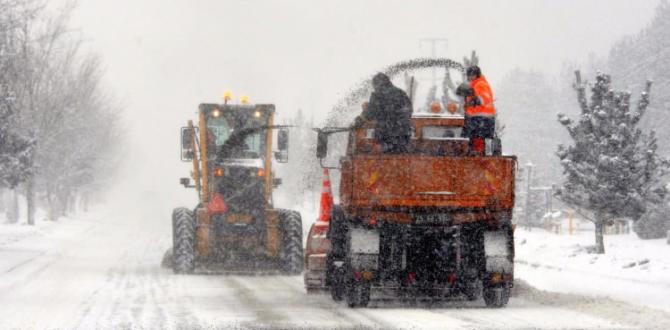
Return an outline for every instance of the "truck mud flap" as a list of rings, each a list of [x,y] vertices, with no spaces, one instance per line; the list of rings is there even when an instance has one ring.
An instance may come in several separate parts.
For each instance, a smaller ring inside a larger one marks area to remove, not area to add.
[[[500,230],[492,231],[488,231],[484,233],[484,249],[486,260],[486,271],[490,273],[511,274],[513,273],[513,259],[514,255],[513,246],[513,239],[511,230],[505,228]]]

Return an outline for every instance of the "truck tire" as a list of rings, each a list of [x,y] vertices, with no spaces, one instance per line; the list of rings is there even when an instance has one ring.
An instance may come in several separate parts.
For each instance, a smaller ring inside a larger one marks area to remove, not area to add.
[[[352,308],[365,307],[368,305],[370,298],[370,284],[366,281],[358,280],[360,281],[352,281],[347,284],[346,289],[346,301],[348,306]]]
[[[181,274],[192,274],[195,267],[196,254],[195,256],[196,225],[193,212],[186,208],[178,208],[173,210],[172,218],[173,224],[173,260],[172,264],[174,273]]]
[[[345,289],[344,272],[342,268],[335,268],[333,265],[333,269],[329,275],[330,277],[329,283],[330,291],[331,296],[334,301],[341,301],[344,299]]]
[[[463,293],[467,299],[467,300],[471,301],[475,301],[481,298],[482,294],[482,281],[478,279],[473,279],[464,284],[463,291]]]
[[[301,217],[298,212],[290,210],[279,210],[279,219],[282,230],[282,246],[280,252],[280,259],[282,271],[288,274],[297,275],[302,272],[304,265],[304,255],[302,241],[302,226]]]
[[[508,303],[510,295],[511,290],[509,286],[497,286],[495,287],[488,287],[484,288],[483,293],[484,299],[487,307],[492,308],[500,308],[504,307]]]

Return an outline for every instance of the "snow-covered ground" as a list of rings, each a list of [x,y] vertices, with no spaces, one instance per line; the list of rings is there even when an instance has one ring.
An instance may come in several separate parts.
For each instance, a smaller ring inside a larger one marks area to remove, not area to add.
[[[516,275],[535,287],[556,292],[570,293],[609,298],[670,311],[670,248],[665,239],[649,240],[640,240],[635,234],[613,235],[605,235],[605,246],[606,254],[600,255],[588,253],[594,242],[594,231],[580,231],[573,235],[558,235],[539,229],[528,230],[520,228],[516,230]]]
[[[335,303],[326,294],[306,295],[301,276],[177,275],[159,266],[163,252],[171,245],[169,210],[158,211],[138,201],[137,213],[122,212],[123,208],[112,208],[61,220],[57,223],[41,222],[35,227],[19,225],[0,225],[0,329],[27,328],[41,329],[144,328],[199,328],[339,328],[530,329],[589,329],[670,328],[670,313],[607,299],[593,299],[581,294],[559,294],[540,291],[519,280],[509,305],[504,309],[486,309],[481,301],[473,303],[458,301],[430,305],[421,302],[416,306],[401,301],[375,302],[368,309],[350,309],[341,303]],[[532,253],[535,238],[547,244],[552,235],[519,232],[519,236],[527,242],[518,246],[520,259],[528,263],[526,256]],[[520,264],[519,276],[532,282],[537,281],[538,268]],[[303,212],[306,229],[316,215],[312,207]],[[566,257],[572,260],[589,259],[581,256]],[[549,267],[546,272],[563,273]],[[651,268],[657,259],[649,257]]]

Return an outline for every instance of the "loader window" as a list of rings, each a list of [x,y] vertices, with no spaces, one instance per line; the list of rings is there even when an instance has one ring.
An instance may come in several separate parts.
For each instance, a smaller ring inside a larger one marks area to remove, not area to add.
[[[235,133],[250,127],[260,126],[258,123],[239,113],[223,112],[223,114],[216,118],[212,117],[208,118],[207,128],[213,133],[215,145],[219,148],[228,142],[230,147],[226,152],[226,158],[261,158],[264,141],[263,137],[266,131],[262,130],[244,135],[243,139],[231,145],[229,140],[237,138]]]
[[[422,135],[423,139],[435,140],[456,139],[461,139],[462,126],[424,126],[422,130]]]

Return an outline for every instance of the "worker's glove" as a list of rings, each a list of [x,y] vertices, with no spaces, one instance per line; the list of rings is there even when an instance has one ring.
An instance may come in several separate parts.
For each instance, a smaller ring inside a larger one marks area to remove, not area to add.
[[[355,118],[353,126],[354,128],[358,128],[364,125],[367,120],[366,119],[363,115],[360,115]]]
[[[465,97],[474,95],[474,90],[470,87],[468,83],[463,83],[459,85],[456,90],[456,95],[460,96],[461,97]]]
[[[470,106],[477,106],[482,105],[482,101],[480,97],[474,96],[476,97],[472,97],[469,101],[468,99],[467,105]]]

